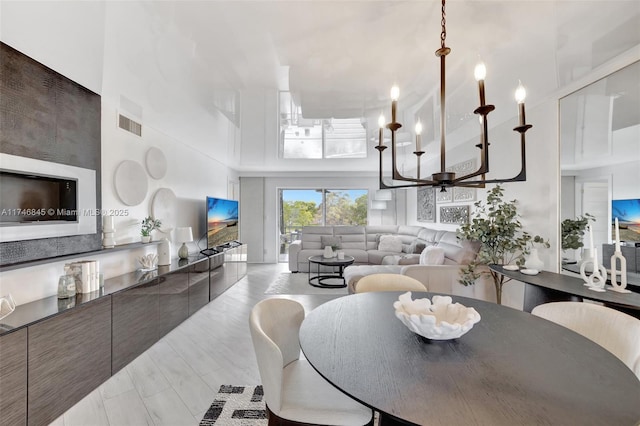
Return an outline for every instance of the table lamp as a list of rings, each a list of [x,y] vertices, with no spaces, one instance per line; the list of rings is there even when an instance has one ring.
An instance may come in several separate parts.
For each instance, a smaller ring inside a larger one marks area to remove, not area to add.
[[[178,252],[178,257],[181,259],[188,259],[188,248],[186,243],[193,241],[192,231],[192,227],[178,227],[175,232],[176,242],[183,243]]]

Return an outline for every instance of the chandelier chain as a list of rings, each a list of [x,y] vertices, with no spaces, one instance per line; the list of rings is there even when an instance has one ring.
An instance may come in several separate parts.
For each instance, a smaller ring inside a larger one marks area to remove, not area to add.
[[[441,23],[441,27],[442,29],[440,39],[441,37],[441,48],[445,48],[446,32],[446,21],[445,4],[445,0],[442,0],[441,15],[442,13]]]

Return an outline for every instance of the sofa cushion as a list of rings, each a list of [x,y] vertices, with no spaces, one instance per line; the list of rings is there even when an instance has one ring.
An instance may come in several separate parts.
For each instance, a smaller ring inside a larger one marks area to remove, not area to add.
[[[340,236],[328,236],[322,235],[321,238],[321,248],[326,248],[324,247],[330,246],[335,249],[341,249],[342,247],[342,237]]]
[[[302,249],[321,249],[325,248],[321,245],[321,236],[333,236],[333,226],[305,226],[302,230],[301,236],[302,244]]]
[[[406,265],[419,264],[420,254],[407,254],[403,255],[389,255],[384,257],[380,265]]]
[[[398,226],[394,225],[370,225],[365,227],[366,241],[366,250],[377,250],[380,236],[383,235],[396,235],[398,230]]]
[[[381,235],[379,243],[377,249],[380,251],[396,252],[398,253],[403,251],[402,241],[400,237],[392,235]]]
[[[480,247],[479,243],[466,240],[458,240],[456,234],[453,232],[446,232],[441,237],[436,246],[443,248],[445,252],[445,264],[451,264],[466,265],[473,261],[476,257]]]
[[[399,255],[399,253],[395,252],[384,251],[374,250],[367,250],[366,252],[368,255],[368,263],[372,265],[381,265],[383,260],[386,256],[390,256]]]
[[[427,243],[427,245],[435,245],[440,239],[447,231],[443,231],[426,228],[424,228],[419,231],[418,236],[419,239]]]
[[[351,249],[366,250],[366,237],[365,232],[363,226],[334,226],[334,236],[340,236],[342,240],[342,249]]]
[[[419,263],[422,265],[440,265],[444,264],[445,256],[445,252],[443,248],[433,246],[429,246],[424,249],[420,256]]]

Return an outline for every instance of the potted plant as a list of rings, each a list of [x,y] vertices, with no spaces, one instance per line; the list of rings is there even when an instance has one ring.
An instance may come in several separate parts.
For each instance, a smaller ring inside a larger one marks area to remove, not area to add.
[[[473,241],[478,241],[481,245],[476,259],[460,271],[460,283],[466,286],[474,284],[476,280],[482,276],[490,276],[493,281],[496,293],[497,303],[501,304],[503,284],[511,280],[503,275],[481,266],[492,264],[506,265],[512,263],[522,267],[525,262],[525,256],[529,254],[533,244],[542,244],[548,247],[548,242],[539,236],[533,236],[523,230],[519,214],[517,210],[517,200],[503,201],[503,188],[498,184],[488,192],[486,200],[474,203],[475,209],[470,221],[462,225],[457,231],[458,238]]]
[[[595,217],[586,212],[583,216],[579,216],[575,219],[566,219],[561,222],[561,247],[563,251],[570,250],[577,250],[584,246],[582,238],[587,226],[590,221],[595,221]],[[568,262],[569,260],[563,257],[563,262]]]
[[[544,262],[539,258],[538,251],[539,246],[546,248],[550,247],[548,240],[544,240],[541,236],[535,235],[527,244],[527,251],[530,253],[526,259],[524,264],[526,268],[540,270],[544,267]]]
[[[151,232],[156,229],[159,229],[161,225],[161,221],[158,219],[154,219],[151,215],[142,220],[141,225],[141,238],[143,243],[148,243],[151,239]]]

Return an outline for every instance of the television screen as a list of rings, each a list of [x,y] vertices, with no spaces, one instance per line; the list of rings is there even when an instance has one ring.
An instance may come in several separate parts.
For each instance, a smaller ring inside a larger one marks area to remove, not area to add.
[[[620,241],[640,241],[640,199],[624,199],[620,200],[612,200],[612,226],[615,221],[615,218],[618,218],[619,226]],[[616,235],[615,234],[612,230],[612,235]]]
[[[207,246],[209,249],[224,245],[230,242],[238,240],[239,236],[238,227],[238,201],[211,197],[207,197],[206,201],[207,207]]]

